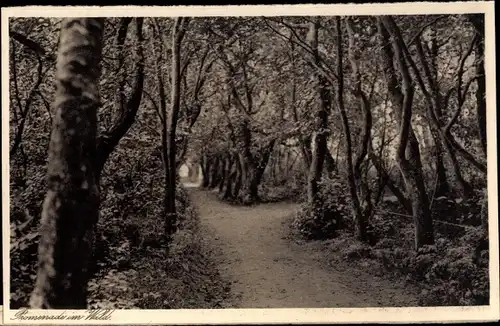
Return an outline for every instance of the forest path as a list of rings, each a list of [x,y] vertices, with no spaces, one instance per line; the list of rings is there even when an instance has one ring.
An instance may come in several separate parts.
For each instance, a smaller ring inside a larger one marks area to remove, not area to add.
[[[220,267],[222,275],[232,282],[231,292],[236,297],[234,305],[237,308],[304,308],[349,307],[414,306],[417,302],[416,298],[401,286],[373,275],[367,274],[347,266],[326,267],[320,251],[294,243],[286,238],[287,232],[287,220],[294,211],[298,209],[298,205],[289,203],[273,203],[247,207],[230,205],[219,201],[214,193],[188,186],[191,197],[199,210],[202,228],[208,245],[220,252]]]

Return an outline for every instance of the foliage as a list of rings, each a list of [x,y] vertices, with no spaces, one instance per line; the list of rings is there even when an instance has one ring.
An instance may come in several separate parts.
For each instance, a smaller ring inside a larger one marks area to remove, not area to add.
[[[303,202],[305,199],[304,189],[306,188],[307,176],[303,172],[303,170],[294,170],[288,178],[280,180],[275,180],[270,178],[263,181],[263,182],[260,186],[259,191],[261,194],[261,202],[275,202],[286,201]]]
[[[102,240],[101,248],[110,248],[99,262],[100,270],[95,278],[91,280],[89,288],[90,292],[89,307],[94,308],[127,309],[163,309],[212,308],[221,307],[226,304],[229,289],[228,285],[220,276],[216,267],[210,257],[211,253],[203,244],[199,229],[197,212],[191,205],[187,194],[184,189],[180,187],[176,197],[180,218],[179,230],[175,235],[168,254],[164,249],[164,245],[161,241],[162,237],[158,235],[157,222],[150,218],[143,222],[140,228],[136,227],[132,229],[138,233],[139,243],[135,244],[126,236],[132,232],[125,228],[117,229],[118,234],[113,237],[109,236]],[[110,230],[109,226],[104,230]]]
[[[423,247],[417,251],[413,250],[412,245],[413,231],[410,224],[406,220],[399,217],[384,214],[375,217],[372,221],[375,233],[384,234],[374,246],[367,245],[354,240],[352,236],[352,230],[342,230],[334,239],[325,241],[325,248],[328,259],[333,261],[344,260],[360,269],[370,265],[368,272],[377,273],[386,277],[403,277],[409,285],[419,289],[420,293],[420,304],[428,306],[456,305],[460,306],[489,304],[488,236],[484,229],[477,227],[468,228],[461,236],[450,235],[445,228],[438,228],[445,233],[438,232],[435,245]]]
[[[333,179],[326,180],[321,184],[320,193],[320,199],[321,205],[311,205],[307,203],[303,204],[301,208],[295,217],[292,226],[297,232],[307,239],[326,239],[334,237],[338,231],[351,225],[349,210],[349,197],[345,196],[348,193],[346,188],[337,177]]]
[[[221,200],[251,203],[288,200],[303,203],[293,222],[293,230],[306,239],[329,239],[340,258],[356,263],[373,260],[421,285],[425,304],[480,304],[488,301],[488,257],[486,229],[486,166],[485,139],[481,139],[484,92],[481,88],[481,66],[484,62],[483,37],[471,15],[414,16],[392,16],[395,27],[385,44],[376,17],[350,17],[351,33],[347,33],[347,18],[341,18],[339,31],[334,17],[318,17],[318,49],[314,49],[310,17],[201,17],[190,19],[180,51],[180,103],[175,140],[178,161],[210,166],[215,178],[209,188],[218,188]],[[217,307],[226,291],[201,240],[196,213],[184,188],[176,189],[177,227],[167,256],[165,238],[165,192],[174,186],[164,175],[162,128],[171,106],[172,35],[175,20],[144,18],[143,41],[138,41],[134,23],[120,44],[118,36],[123,19],[106,18],[100,85],[99,136],[107,135],[123,117],[122,100],[132,97],[139,45],[145,49],[144,85],[137,113],[109,157],[100,178],[101,202],[97,233],[95,278],[90,282],[91,306],[126,308]],[[10,76],[10,139],[11,309],[25,305],[34,279],[41,208],[46,188],[47,151],[52,119],[50,104],[54,91],[55,55],[60,18],[17,18],[10,21]],[[411,116],[403,120],[414,132],[421,168],[422,197],[428,197],[436,243],[413,250],[415,234],[409,206],[416,202],[402,175],[398,151],[403,132],[393,91],[403,87],[404,75],[411,80],[415,92],[411,102]],[[317,155],[314,111],[327,102],[328,109],[327,145],[324,162],[317,200],[306,204],[313,155]],[[363,210],[373,204],[373,211],[366,209],[367,240],[363,243],[353,241],[356,211],[351,207],[356,192]],[[390,61],[397,85],[389,85],[383,50],[398,45],[407,60],[398,65],[394,56]],[[349,167],[342,118],[350,128],[353,167]],[[366,107],[373,119],[366,144],[362,136],[366,126]],[[329,99],[318,98],[319,88],[327,92]],[[401,32],[401,38],[391,44],[395,31]],[[448,185],[438,194],[438,182]],[[318,87],[318,75],[327,81]],[[354,186],[346,182],[353,173]],[[339,83],[339,72],[343,72],[343,84]],[[339,104],[346,106],[343,116]],[[473,189],[466,194],[464,185]]]

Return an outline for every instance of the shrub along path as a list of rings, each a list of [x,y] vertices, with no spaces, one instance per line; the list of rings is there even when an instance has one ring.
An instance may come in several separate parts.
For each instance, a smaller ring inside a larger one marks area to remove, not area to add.
[[[287,239],[287,223],[290,216],[298,209],[298,205],[287,203],[264,204],[248,207],[236,206],[224,203],[218,200],[215,194],[190,186],[189,191],[192,199],[199,210],[202,228],[209,230],[206,241],[209,245],[220,249],[220,272],[232,282],[232,293],[235,298],[234,307],[239,308],[299,308],[350,307],[415,306],[418,298],[401,285],[352,268],[347,265],[328,267],[322,262],[321,249],[301,246]]]

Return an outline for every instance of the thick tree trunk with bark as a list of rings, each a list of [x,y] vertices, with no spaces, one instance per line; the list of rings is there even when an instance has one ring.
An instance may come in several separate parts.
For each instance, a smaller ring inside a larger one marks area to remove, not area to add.
[[[97,122],[97,109],[99,105],[98,80],[99,80],[104,20],[99,18],[70,18],[62,21],[56,72],[56,91],[54,103],[55,112],[49,149],[48,170],[47,174],[48,190],[43,207],[40,235],[38,272],[35,288],[30,301],[31,307],[37,309],[86,309],[87,286],[95,226],[98,218],[99,195],[93,163],[96,146]]]
[[[176,230],[177,216],[175,199],[177,170],[176,167],[176,145],[175,140],[177,123],[180,106],[180,85],[181,81],[180,70],[180,64],[181,44],[185,31],[184,21],[183,18],[177,18],[175,22],[173,37],[172,56],[172,68],[171,83],[172,87],[171,102],[171,107],[167,119],[167,137],[166,141],[167,159],[166,173],[168,176],[168,183],[166,195],[165,230],[165,236],[170,237]]]
[[[355,33],[348,17],[346,21],[349,43],[348,53],[352,71],[353,78],[355,83],[353,92],[362,110],[362,128],[356,156],[354,163],[353,171],[348,173],[353,173],[356,189],[353,190],[358,198],[354,202],[360,202],[360,198],[364,198],[365,203],[365,207],[354,208],[357,215],[355,217],[357,238],[361,241],[367,241],[367,231],[370,218],[373,210],[373,206],[370,188],[368,184],[367,177],[362,175],[362,165],[370,149],[371,137],[371,132],[373,121],[369,100],[362,88],[362,83],[361,74],[357,58],[358,56],[356,46]]]
[[[337,106],[340,113],[345,140],[345,148],[346,154],[345,158],[347,162],[347,178],[351,200],[351,204],[354,220],[356,224],[356,231],[358,239],[362,241],[366,241],[366,228],[362,227],[362,212],[359,197],[358,198],[356,179],[354,174],[353,153],[350,127],[344,103],[344,86],[343,63],[343,54],[341,22],[341,17],[336,17],[336,32],[337,30],[336,43],[337,49],[336,70],[338,77],[338,88],[336,93],[337,97]]]
[[[257,202],[259,199],[257,188],[260,181],[256,184],[258,177],[258,168],[259,164],[258,160],[251,151],[252,136],[250,130],[248,117],[242,117],[241,121],[239,121],[235,128],[236,138],[236,147],[239,152],[239,158],[241,170],[241,186],[237,187],[238,191],[242,191],[241,197],[245,203],[249,204]]]

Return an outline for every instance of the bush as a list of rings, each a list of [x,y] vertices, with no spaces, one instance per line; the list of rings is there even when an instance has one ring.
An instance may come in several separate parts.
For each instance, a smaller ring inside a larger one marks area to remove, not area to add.
[[[45,173],[44,166],[35,166],[29,167],[25,183],[23,178],[11,180],[10,213],[10,269],[10,273],[11,277],[10,282],[10,304],[12,309],[16,309],[27,305],[31,293],[33,289],[36,273],[39,236],[38,229],[41,213],[41,209],[45,193]]]
[[[465,224],[456,226],[462,228],[459,236],[457,232],[442,232],[441,228],[436,228],[434,245],[421,247],[417,252],[413,247],[414,229],[410,218],[405,218],[398,215],[384,215],[376,214],[371,221],[374,235],[378,240],[374,245],[362,244],[355,239],[351,228],[338,230],[335,238],[324,242],[327,257],[334,264],[344,260],[356,267],[370,266],[369,272],[380,275],[384,270],[390,272],[389,277],[402,277],[410,283],[421,290],[420,305],[448,305],[484,305],[489,303],[489,269],[488,236],[484,225],[476,227],[468,226],[466,220],[460,215],[468,215],[473,211],[480,212],[474,207],[461,211],[462,205],[473,205],[469,200],[453,206],[452,210],[458,210],[458,220]],[[311,225],[305,223],[306,219],[301,215],[300,224],[304,229],[312,230]],[[475,201],[474,205],[485,207],[487,203],[484,199]],[[471,220],[478,220],[477,215]],[[392,208],[399,213],[405,213]],[[449,225],[445,223],[442,227]]]
[[[199,231],[199,217],[197,212],[193,207],[187,193],[183,188],[179,187],[176,197],[179,219],[178,231],[174,234],[168,252],[159,239],[157,221],[153,219],[147,219],[139,230],[142,238],[152,237],[150,244],[143,243],[133,251],[127,239],[122,237],[120,244],[114,244],[111,248],[107,261],[98,274],[90,283],[91,294],[89,300],[90,308],[165,309],[198,308],[212,308],[223,307],[230,288],[227,282],[222,279],[211,257],[209,249],[204,247],[202,238]],[[155,243],[161,245],[151,245]]]
[[[211,308],[221,303],[227,287],[218,275],[207,251],[202,247],[197,225],[198,216],[185,189],[179,186],[176,193],[176,205],[178,213],[178,231],[173,237],[169,257],[163,239],[163,180],[160,160],[151,160],[148,155],[124,155],[125,149],[118,147],[106,165],[101,182],[101,202],[92,269],[94,276],[89,282],[89,308],[113,308],[126,309],[137,308],[202,307]],[[11,309],[27,307],[36,276],[39,216],[45,192],[45,171],[43,166],[35,166],[24,183],[11,185]],[[189,269],[199,279],[189,287],[185,268]],[[206,293],[204,298],[195,297],[198,292]],[[205,289],[199,291],[198,286]]]
[[[304,203],[292,222],[292,226],[300,235],[307,239],[326,239],[334,237],[338,230],[344,229],[350,225],[349,220],[350,211],[348,205],[348,200],[346,188],[340,181],[333,179],[320,184],[319,201],[320,205]]]
[[[381,241],[373,249],[372,256],[376,259],[387,269],[407,276],[407,279],[418,283],[419,287],[423,288],[420,304],[425,305],[479,305],[488,304],[489,297],[488,258],[488,247],[484,243],[488,241],[480,230],[472,229],[457,241],[458,245],[443,238],[437,238],[435,246],[424,246],[416,252],[410,248],[397,248],[391,240]]]
[[[424,303],[431,304],[460,305],[488,305],[489,298],[488,239],[483,230],[471,228],[459,241],[460,245],[446,248],[438,248],[439,254],[430,268],[426,270],[425,278],[432,285],[427,295],[424,299]]]

